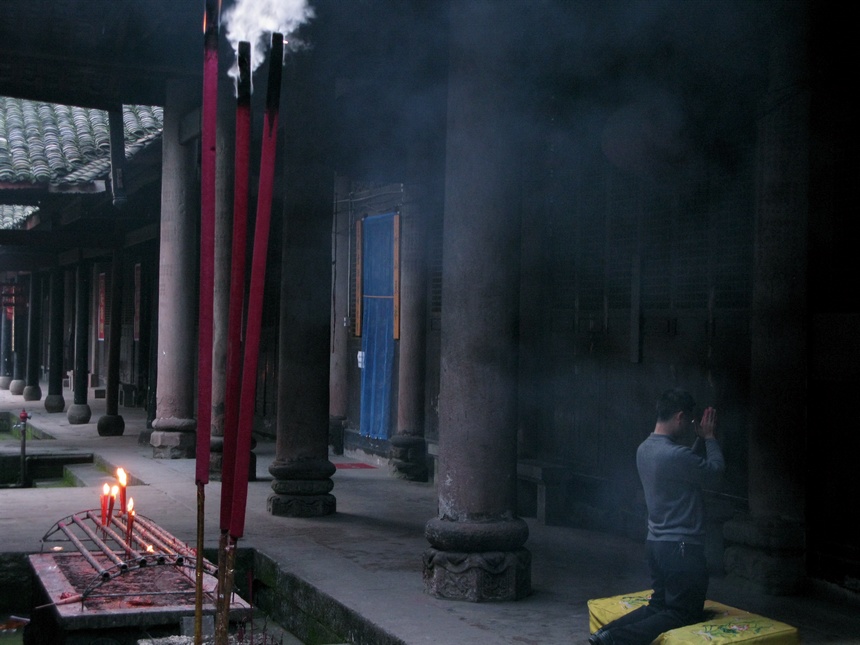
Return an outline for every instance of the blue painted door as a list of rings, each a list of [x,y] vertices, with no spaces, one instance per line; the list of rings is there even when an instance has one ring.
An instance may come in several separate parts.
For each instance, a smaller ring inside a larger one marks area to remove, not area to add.
[[[393,213],[365,217],[362,224],[361,283],[361,324],[363,363],[361,389],[360,434],[374,439],[387,439],[389,435],[396,314],[396,233],[397,215]]]

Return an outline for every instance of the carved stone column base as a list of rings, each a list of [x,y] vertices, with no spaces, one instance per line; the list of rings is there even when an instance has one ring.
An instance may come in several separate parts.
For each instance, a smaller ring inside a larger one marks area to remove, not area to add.
[[[179,459],[194,458],[196,455],[196,433],[192,432],[168,431],[153,431],[150,438],[150,443],[153,448],[153,459]]]
[[[67,419],[71,425],[85,424],[90,422],[92,414],[91,407],[87,404],[71,404],[67,413]]]
[[[45,410],[50,413],[55,413],[62,412],[65,408],[65,400],[62,394],[48,394],[46,397],[44,402]]]
[[[327,459],[311,459],[291,461],[275,460],[269,467],[269,471],[275,478],[271,485],[274,494],[269,497],[267,503],[267,510],[272,515],[288,517],[317,517],[330,515],[336,512],[336,498],[328,493],[335,487],[331,477],[337,468]]]
[[[331,494],[315,495],[284,495],[272,494],[267,501],[267,510],[271,515],[286,517],[321,517],[336,513],[336,498]]]
[[[10,393],[16,395],[22,395],[26,384],[25,380],[21,379],[16,379],[10,381],[9,387]]]
[[[426,443],[423,437],[403,435],[395,435],[389,439],[390,447],[390,463],[393,473],[396,477],[411,481],[428,482],[428,471],[426,453]]]
[[[42,396],[42,391],[40,385],[29,385],[24,387],[22,392],[24,401],[36,401],[41,400]]]
[[[742,516],[728,521],[723,526],[723,534],[727,544],[724,553],[725,572],[728,577],[758,592],[776,596],[797,594],[802,591],[806,583],[805,534],[802,524],[777,518],[765,518],[750,516]]]
[[[531,553],[523,548],[513,551],[468,553],[450,552],[429,548],[423,555],[423,575],[425,590],[428,594],[445,599],[478,602],[519,600],[531,594]]]
[[[11,376],[0,376],[0,389],[5,390],[10,389],[10,385],[12,380]]]

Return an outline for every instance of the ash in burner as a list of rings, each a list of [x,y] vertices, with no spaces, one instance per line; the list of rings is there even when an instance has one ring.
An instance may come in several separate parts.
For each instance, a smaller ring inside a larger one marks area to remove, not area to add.
[[[174,607],[178,605],[195,605],[195,589],[193,579],[181,567],[172,564],[152,565],[126,571],[90,591],[94,579],[92,566],[77,554],[55,555],[57,565],[76,594],[86,595],[83,604],[85,609],[92,610],[117,609],[128,609],[144,607]],[[106,570],[113,565],[105,556],[94,557]]]

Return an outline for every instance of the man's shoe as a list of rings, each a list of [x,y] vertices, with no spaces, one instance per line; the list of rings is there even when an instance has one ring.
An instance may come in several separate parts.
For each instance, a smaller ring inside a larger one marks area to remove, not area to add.
[[[589,636],[588,641],[589,645],[612,645],[613,641],[609,633],[603,628],[599,629]]]

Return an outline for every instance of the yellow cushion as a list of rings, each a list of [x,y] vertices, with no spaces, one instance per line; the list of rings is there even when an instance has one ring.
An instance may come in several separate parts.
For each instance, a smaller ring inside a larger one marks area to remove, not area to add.
[[[751,645],[763,643],[778,645],[799,645],[800,641],[797,629],[793,626],[706,599],[705,606],[705,621],[665,632],[653,641],[651,645],[687,645],[743,643]],[[589,626],[592,633],[612,621],[647,603],[651,594],[650,590],[591,600],[587,602],[589,610]]]

